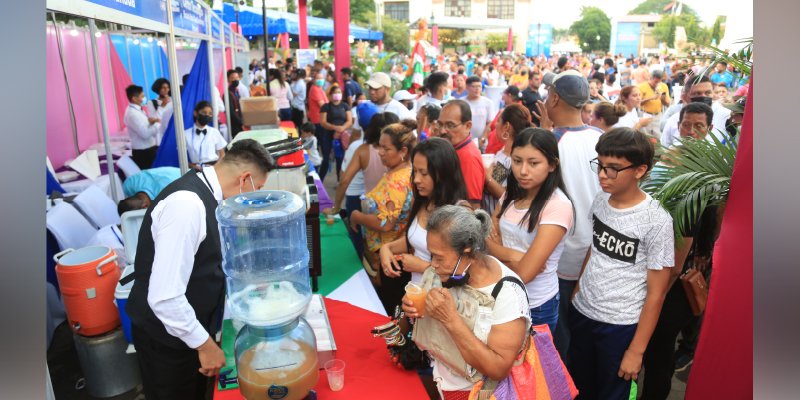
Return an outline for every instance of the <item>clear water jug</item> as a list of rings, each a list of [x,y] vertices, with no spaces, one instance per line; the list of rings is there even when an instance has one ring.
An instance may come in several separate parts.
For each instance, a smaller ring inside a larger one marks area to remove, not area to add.
[[[226,275],[228,304],[232,316],[250,326],[275,326],[290,323],[303,313],[311,297],[308,266],[309,256],[307,245],[305,218],[305,204],[299,196],[288,191],[265,190],[242,194],[226,199],[217,209],[216,214],[218,221],[223,257],[222,267]]]

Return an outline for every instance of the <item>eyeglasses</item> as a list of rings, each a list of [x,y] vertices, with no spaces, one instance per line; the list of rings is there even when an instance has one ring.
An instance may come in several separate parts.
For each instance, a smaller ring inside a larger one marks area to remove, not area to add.
[[[442,128],[448,131],[454,130],[456,128],[464,124],[464,122],[456,124],[450,121],[443,123],[442,124],[439,120],[435,121],[434,125],[442,129]]]
[[[692,131],[697,131],[701,133],[705,132],[709,129],[707,129],[707,125],[702,123],[697,123],[693,124],[689,121],[685,121],[680,124],[680,128]]]
[[[597,158],[589,161],[592,171],[598,174],[602,170],[606,176],[610,179],[616,179],[619,172],[629,169],[637,167],[637,165],[630,165],[626,167],[622,168],[613,167],[607,166],[602,165]]]

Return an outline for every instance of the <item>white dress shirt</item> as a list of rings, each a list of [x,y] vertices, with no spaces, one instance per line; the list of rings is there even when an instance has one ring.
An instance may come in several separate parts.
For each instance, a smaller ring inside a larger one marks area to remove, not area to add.
[[[132,149],[137,150],[142,150],[157,146],[157,137],[161,128],[161,124],[157,122],[153,124],[150,124],[147,116],[140,105],[130,104],[125,111],[124,122],[127,128],[131,142]]]
[[[713,112],[712,125],[711,131],[720,141],[724,140],[727,133],[725,133],[725,124],[730,116],[730,110],[716,103],[712,103],[711,107]],[[679,126],[680,112],[677,112],[669,117],[662,132],[661,140],[662,146],[669,147],[677,144],[680,137]],[[714,140],[709,137],[705,137],[709,140]]]
[[[216,103],[218,110],[218,112],[222,113],[225,112],[225,104],[223,99],[217,87],[213,85],[211,86],[212,94]]]
[[[163,101],[157,99],[159,106],[157,110],[151,101],[148,101],[146,107],[147,111],[147,115],[156,117],[160,119],[160,129],[156,138],[157,144],[160,145],[163,135],[167,128],[170,120],[173,114],[173,103],[170,97],[170,101],[165,105]]]
[[[155,251],[149,284],[147,301],[156,316],[164,325],[167,332],[183,341],[188,347],[195,349],[204,343],[209,337],[208,333],[196,318],[195,312],[184,295],[193,269],[194,257],[201,243],[206,237],[206,211],[203,202],[196,193],[184,190],[173,193],[158,203],[151,213],[152,223],[151,228]],[[215,171],[213,167],[205,167],[203,171],[217,200],[222,201],[222,190]]]
[[[208,163],[216,161],[219,159],[218,151],[227,147],[227,143],[218,130],[212,126],[198,127],[196,123],[193,127],[185,130],[184,134],[187,145],[187,150],[190,162],[197,164]],[[206,130],[205,134],[197,132],[199,130]]]
[[[237,89],[238,94],[239,92],[240,99],[249,98],[250,96],[250,91],[246,85],[240,80]]]

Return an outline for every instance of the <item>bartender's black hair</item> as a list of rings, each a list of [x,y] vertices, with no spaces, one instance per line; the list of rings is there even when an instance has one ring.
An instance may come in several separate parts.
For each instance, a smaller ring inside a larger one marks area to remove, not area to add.
[[[137,96],[141,93],[143,92],[143,87],[139,86],[133,84],[126,87],[126,94],[128,101],[132,101],[133,97]]]
[[[267,173],[275,168],[275,163],[272,157],[264,146],[258,142],[252,139],[243,139],[233,143],[220,162],[222,164],[236,164],[240,166],[249,165],[254,165],[263,173]]]

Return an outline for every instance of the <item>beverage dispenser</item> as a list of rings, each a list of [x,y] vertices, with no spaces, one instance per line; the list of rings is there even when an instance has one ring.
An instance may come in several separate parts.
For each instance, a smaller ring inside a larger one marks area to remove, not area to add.
[[[314,332],[302,317],[311,297],[308,265],[309,255],[307,246],[304,201],[297,195],[288,191],[264,190],[242,194],[226,199],[216,210],[223,255],[223,269],[226,275],[227,302],[232,317],[244,324],[235,341],[235,353],[240,391],[247,400],[263,400],[278,398],[289,400],[305,398],[318,380],[318,364]]]

